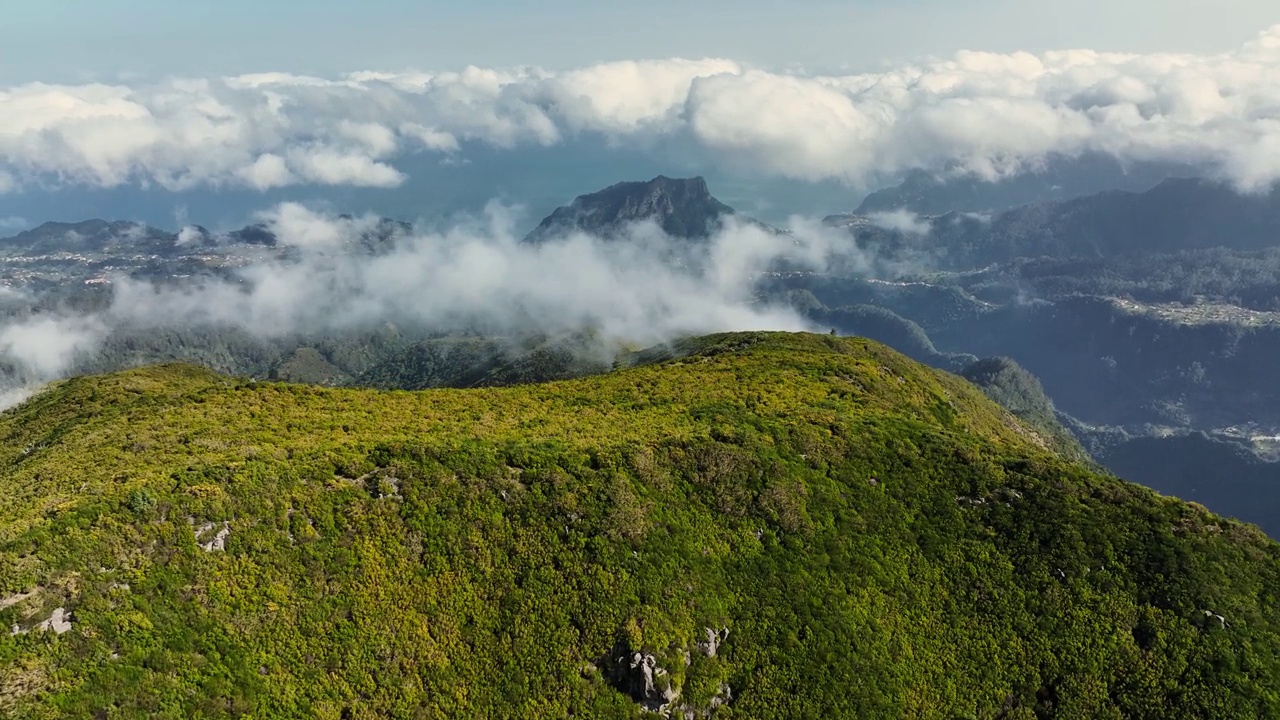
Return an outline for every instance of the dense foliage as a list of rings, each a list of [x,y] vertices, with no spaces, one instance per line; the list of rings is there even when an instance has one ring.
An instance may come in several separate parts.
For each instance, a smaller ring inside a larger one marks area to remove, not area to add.
[[[1260,457],[1251,447],[1233,439],[1199,433],[1189,433],[1158,437],[1128,438],[1098,450],[1097,459],[1122,477],[1138,482],[1157,477],[1166,492],[1205,504],[1211,503],[1216,511],[1255,523],[1273,537],[1280,536],[1280,500],[1274,490],[1280,486],[1280,462]]]
[[[1038,379],[1010,358],[996,357],[976,361],[961,370],[960,375],[976,385],[990,398],[1015,415],[1028,428],[1040,434],[1051,447],[1062,456],[1084,463],[1090,462],[1090,456],[1071,433],[1059,420],[1053,402],[1045,393]]]
[[[26,632],[0,635],[0,715],[17,718],[88,717],[632,717],[641,713],[630,656],[638,652],[668,672],[654,681],[679,693],[673,706],[714,717],[1250,718],[1280,715],[1280,548],[1257,530],[1064,461],[967,382],[926,368],[870,341],[810,335],[740,334],[708,337],[637,358],[639,366],[581,380],[495,389],[384,392],[237,381],[181,364],[65,381],[0,418],[0,623]],[[56,616],[72,623],[62,635],[38,625]]]

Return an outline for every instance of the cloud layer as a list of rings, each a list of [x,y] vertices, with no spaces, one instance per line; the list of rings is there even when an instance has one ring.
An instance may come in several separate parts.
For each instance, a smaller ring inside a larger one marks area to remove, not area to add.
[[[792,268],[823,269],[835,260],[857,268],[869,263],[845,233],[798,219],[791,235],[781,236],[754,225],[728,224],[706,244],[671,239],[654,223],[637,223],[620,242],[575,235],[534,245],[520,242],[507,208],[492,204],[487,213],[442,231],[413,231],[372,254],[360,248],[380,219],[336,217],[288,202],[259,216],[278,237],[282,258],[246,266],[231,276],[159,283],[115,277],[110,305],[89,315],[54,311],[16,314],[0,328],[0,361],[13,370],[0,388],[49,381],[71,371],[118,331],[238,329],[264,340],[366,331],[389,321],[416,332],[480,331],[490,335],[519,337],[591,329],[601,340],[650,345],[683,336],[735,330],[803,330],[808,326],[791,307],[760,304],[754,294],[763,275],[782,261]]]
[[[570,71],[468,69],[449,73],[354,73],[334,80],[274,73],[210,79],[171,79],[150,84],[61,86],[32,84],[0,90],[0,192],[52,185],[272,188],[304,184],[393,188],[406,180],[396,161],[413,152],[457,160],[472,142],[499,148],[554,145],[576,135],[594,135],[619,143],[682,143],[704,154],[706,163],[727,164],[752,172],[807,181],[836,180],[858,185],[908,169],[957,168],[992,178],[1035,165],[1051,154],[1107,153],[1123,160],[1158,160],[1199,164],[1250,189],[1280,180],[1280,25],[1229,53],[1216,55],[1127,55],[1078,50],[1033,55],[963,52],[950,59],[859,75],[829,76],[768,72],[721,59],[616,62]]]
[[[650,344],[680,336],[726,330],[801,329],[805,326],[789,308],[758,307],[752,300],[757,279],[775,262],[784,261],[822,269],[835,252],[857,252],[847,237],[811,224],[797,235],[783,238],[754,226],[731,224],[705,245],[670,239],[653,223],[632,226],[626,241],[605,241],[580,234],[537,245],[520,243],[507,210],[494,204],[485,215],[442,232],[413,233],[400,239],[388,252],[372,255],[352,254],[361,236],[374,228],[377,218],[335,218],[288,202],[261,216],[289,251],[290,259],[248,266],[234,279],[175,286],[118,278],[111,307],[98,323],[147,327],[235,326],[261,336],[340,331],[391,321],[440,330],[482,328],[499,334],[554,332],[591,328],[610,338]]]

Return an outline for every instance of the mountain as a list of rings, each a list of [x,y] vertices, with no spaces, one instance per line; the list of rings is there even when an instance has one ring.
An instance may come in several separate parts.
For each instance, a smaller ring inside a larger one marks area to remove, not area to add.
[[[257,223],[225,233],[214,233],[201,226],[189,225],[175,233],[134,222],[92,219],[73,223],[48,222],[36,228],[0,240],[0,257],[36,257],[63,254],[73,254],[98,257],[150,255],[177,257],[189,254],[217,253],[238,246],[277,248],[278,239],[268,225]],[[353,250],[373,254],[386,252],[399,240],[413,231],[412,224],[381,218],[356,239]],[[352,221],[352,215],[341,215],[338,219]]]
[[[1034,205],[1011,211],[996,219],[991,230],[993,259],[1005,260],[1017,257],[1111,257],[1136,253],[1169,252],[1218,247],[1240,250],[1255,250],[1280,244],[1280,187],[1256,194],[1243,194],[1226,185],[1198,179],[1170,179],[1143,193],[1113,191],[1063,202]]]
[[[1037,378],[1010,358],[998,357],[979,360],[961,369],[958,374],[978,387],[991,399],[1014,414],[1025,426],[1038,433],[1057,452],[1064,457],[1083,463],[1089,463],[1091,458],[1076,438],[1061,422],[1054,404]]]
[[[1248,195],[1220,183],[1191,178],[1167,180],[1144,192],[1111,191],[1064,201],[1030,204],[989,217],[954,212],[939,216],[920,218],[874,215],[833,215],[824,220],[828,226],[846,228],[864,246],[889,255],[925,257],[939,267],[954,270],[981,268],[994,263],[1009,263],[1021,258],[1109,259],[1144,253],[1168,253],[1213,248],[1249,251],[1280,245],[1280,187]]]
[[[1126,165],[1107,155],[1086,154],[1079,157],[1053,156],[1042,167],[991,181],[969,174],[939,174],[918,170],[908,173],[899,185],[878,190],[870,194],[854,212],[860,215],[906,210],[918,215],[937,216],[953,212],[993,214],[1035,203],[1065,200],[1112,190],[1143,191],[1170,177],[1195,175],[1194,167],[1160,163],[1138,163]]]
[[[548,216],[525,238],[525,242],[537,243],[575,232],[606,238],[617,237],[630,225],[640,221],[654,221],[671,237],[687,239],[706,239],[715,232],[726,217],[737,215],[734,210],[711,195],[706,182],[702,177],[675,180],[661,175],[647,182],[622,182],[597,192],[579,196],[569,205],[558,208]]]
[[[62,381],[0,419],[0,627],[0,715],[7,717],[635,717],[648,710],[662,717],[1257,718],[1280,714],[1280,547],[1253,528],[1068,462],[966,382],[862,339],[764,333],[711,336],[648,352],[638,366],[582,380],[496,389],[377,392],[235,380],[181,364]]]
[[[177,235],[135,222],[93,219],[74,223],[50,222],[8,238],[0,239],[0,252],[4,255],[20,255],[35,256],[62,253],[145,253],[172,251]]]

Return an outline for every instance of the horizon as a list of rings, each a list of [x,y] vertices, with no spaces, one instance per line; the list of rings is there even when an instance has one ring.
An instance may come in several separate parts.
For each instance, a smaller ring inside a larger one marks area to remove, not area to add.
[[[694,5],[658,0],[639,6],[603,5],[580,0],[534,3],[517,0],[482,0],[462,6],[441,1],[372,0],[356,5],[330,0],[306,3],[304,13],[293,0],[227,0],[212,8],[158,0],[51,0],[9,8],[0,30],[0,47],[6,48],[0,84],[104,82],[172,76],[231,76],[264,71],[331,76],[358,71],[401,71],[410,68],[458,71],[468,66],[511,68],[531,66],[562,70],[621,60],[724,57],[772,70],[806,67],[815,72],[856,72],[950,56],[962,50],[1039,52],[1083,48],[1122,53],[1212,53],[1229,51],[1262,28],[1280,21],[1272,5],[1262,0],[1143,0],[1009,3],[1002,0],[977,0],[958,8],[932,0],[885,4],[882,0],[817,1],[780,9],[774,2],[710,0]]]

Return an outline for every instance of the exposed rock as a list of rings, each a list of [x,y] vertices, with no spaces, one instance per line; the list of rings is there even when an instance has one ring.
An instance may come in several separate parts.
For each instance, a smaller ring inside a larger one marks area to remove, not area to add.
[[[668,715],[672,704],[679,696],[679,692],[668,685],[660,689],[657,679],[669,675],[668,671],[658,665],[657,658],[651,654],[636,652],[631,655],[629,663],[629,681],[628,694],[648,711]]]
[[[59,607],[54,610],[49,618],[36,625],[35,629],[43,631],[51,630],[60,635],[66,633],[72,629],[71,617],[64,607]],[[10,635],[14,636],[26,634],[28,630],[22,629],[20,625],[15,624],[11,627]]]
[[[668,235],[675,238],[702,240],[711,237],[727,217],[734,217],[743,223],[778,235],[782,232],[755,220],[738,216],[734,210],[711,195],[703,177],[678,179],[659,176],[647,182],[623,182],[597,192],[580,196],[569,205],[558,208],[525,238],[525,242],[542,242],[577,232],[607,239],[619,237],[628,225],[642,221],[653,221]]]
[[[1220,628],[1225,629],[1230,627],[1230,625],[1224,616],[1212,612],[1208,610],[1203,610],[1204,615],[1208,620],[1217,622]]]
[[[40,630],[52,630],[57,634],[62,634],[71,630],[72,626],[70,620],[70,616],[62,606],[54,610],[50,618],[42,622],[38,627]]]
[[[705,634],[705,639],[697,643],[697,649],[707,657],[716,657],[719,648],[727,638],[729,634],[729,630],[727,627],[717,631],[711,628],[704,628]]]
[[[710,718],[715,709],[730,704],[733,699],[731,687],[726,683],[721,683],[716,695],[710,700],[707,708],[694,708],[687,705],[681,705],[678,711],[683,720],[703,720]]]
[[[211,539],[206,542],[200,542],[198,540],[218,526],[214,523],[204,523],[194,531],[200,548],[206,552],[221,551],[225,550],[226,541],[230,534],[229,522],[223,522],[221,528]]]
[[[693,707],[681,700],[681,687],[671,681],[670,671],[659,664],[658,656],[650,653],[631,650],[624,645],[616,648],[606,659],[611,685],[628,695],[644,710],[669,718],[682,718],[693,720],[709,718],[715,709],[732,701],[732,692],[727,684],[721,684],[719,690],[706,707]],[[694,651],[708,658],[715,658],[729,635],[729,628],[704,628],[705,637],[688,647],[674,646],[669,649],[677,662],[682,658],[686,668],[692,666]]]

